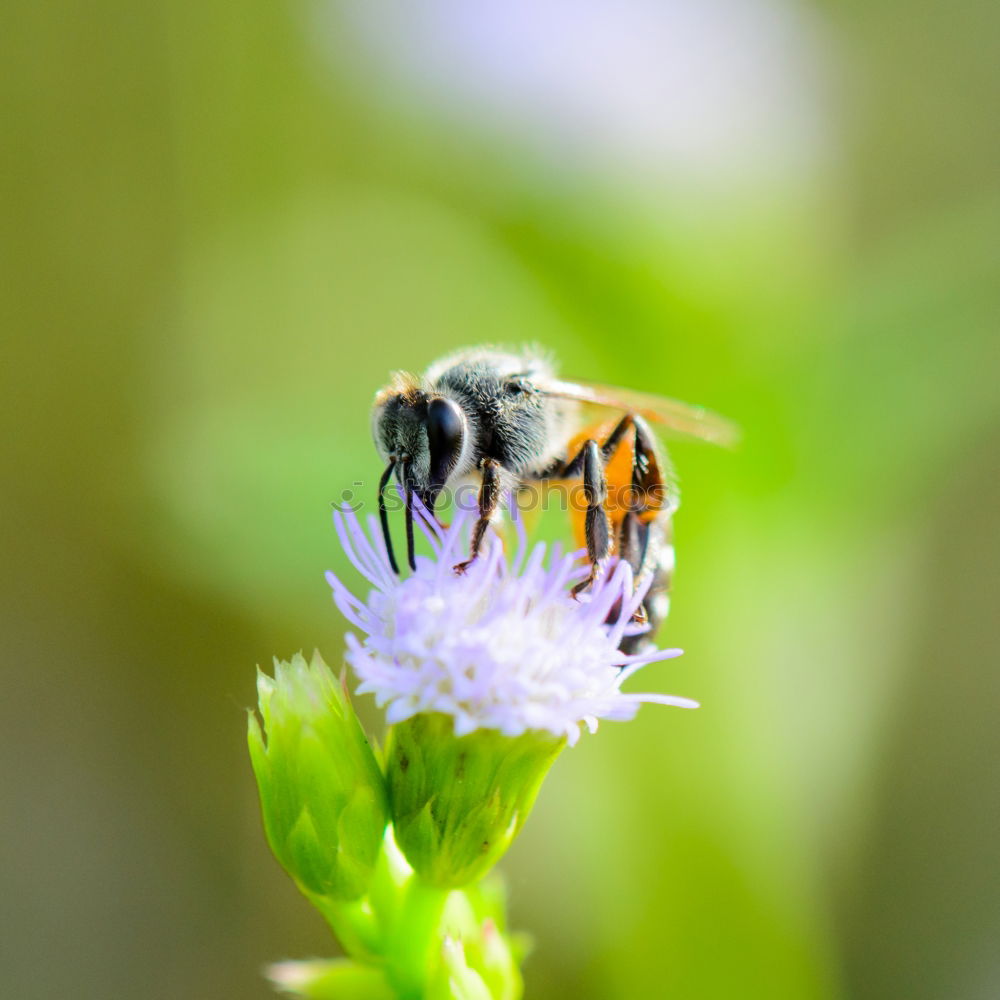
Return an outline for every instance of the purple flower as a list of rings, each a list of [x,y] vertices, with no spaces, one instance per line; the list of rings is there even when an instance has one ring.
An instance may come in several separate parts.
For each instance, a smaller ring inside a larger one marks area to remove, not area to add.
[[[332,516],[345,553],[372,588],[362,601],[332,573],[326,573],[337,607],[364,638],[349,633],[347,658],[360,680],[357,693],[372,693],[392,725],[420,713],[441,712],[453,717],[456,737],[484,727],[514,737],[528,731],[546,731],[575,744],[582,723],[595,732],[599,719],[630,720],[644,701],[693,709],[698,703],[677,696],[622,692],[622,684],[643,665],[681,655],[673,648],[628,657],[618,649],[622,637],[638,627],[630,622],[643,597],[644,587],[634,593],[630,566],[615,561],[589,591],[576,600],[569,592],[571,584],[585,577],[587,567],[581,553],[565,555],[541,542],[529,550],[519,521],[520,544],[512,562],[507,560],[500,538],[493,537],[464,575],[457,575],[452,567],[464,556],[470,518],[460,511],[449,529],[423,524],[434,557],[418,556],[416,571],[402,578],[393,574],[377,522],[369,515],[366,531],[353,512],[337,510]]]

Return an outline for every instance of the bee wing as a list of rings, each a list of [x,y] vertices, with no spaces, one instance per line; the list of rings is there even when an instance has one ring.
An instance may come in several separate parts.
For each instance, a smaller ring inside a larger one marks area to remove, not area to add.
[[[579,401],[583,403],[637,414],[650,421],[659,424],[678,435],[701,440],[725,447],[734,447],[741,437],[738,427],[728,420],[704,408],[687,404],[670,398],[618,387],[613,387],[584,381],[574,382],[555,379],[544,384],[541,389],[549,395]]]

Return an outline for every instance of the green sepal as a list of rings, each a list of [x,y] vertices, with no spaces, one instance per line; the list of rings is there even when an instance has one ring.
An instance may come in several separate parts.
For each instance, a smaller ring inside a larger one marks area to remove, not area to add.
[[[487,728],[457,738],[451,717],[438,713],[417,715],[390,728],[386,751],[386,776],[397,844],[416,872],[433,885],[450,888],[465,887],[483,876],[505,852],[525,822],[546,774],[566,742],[545,732],[532,731],[513,738]]]
[[[378,762],[343,689],[317,652],[308,664],[299,653],[288,663],[275,661],[274,679],[258,671],[258,699],[261,722],[252,713],[248,721],[248,745],[260,795],[265,832],[274,854],[307,895],[340,900],[354,900],[366,893],[377,861],[388,816],[387,792]]]

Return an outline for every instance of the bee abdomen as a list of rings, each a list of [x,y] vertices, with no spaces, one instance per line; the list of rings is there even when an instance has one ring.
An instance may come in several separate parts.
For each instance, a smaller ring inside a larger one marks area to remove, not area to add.
[[[652,632],[667,618],[670,606],[670,594],[675,564],[675,551],[671,540],[665,538],[660,545],[655,561],[651,583],[643,603]]]

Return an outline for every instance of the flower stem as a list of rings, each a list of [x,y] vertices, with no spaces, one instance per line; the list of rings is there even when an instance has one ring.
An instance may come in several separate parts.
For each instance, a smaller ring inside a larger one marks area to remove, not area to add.
[[[377,964],[380,960],[380,944],[378,928],[374,917],[366,902],[362,900],[346,902],[332,899],[305,892],[306,896],[321,913],[346,953],[356,959]]]
[[[402,1000],[419,1000],[423,996],[428,974],[435,961],[434,950],[441,946],[439,927],[445,904],[450,891],[433,885],[415,873],[407,883],[405,895],[392,936],[386,949],[387,973]]]

